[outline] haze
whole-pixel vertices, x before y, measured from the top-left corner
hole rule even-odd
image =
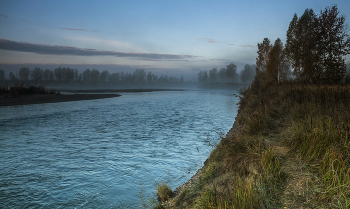
[[[346,0],[330,1],[309,0],[287,1],[103,1],[103,3],[94,1],[24,1],[2,0],[0,4],[0,67],[7,72],[18,71],[20,67],[39,68],[54,70],[58,66],[75,68],[82,72],[88,68],[101,71],[107,70],[111,73],[120,71],[131,72],[139,68],[158,75],[183,76],[187,79],[196,79],[198,72],[215,68],[219,69],[233,63],[237,66],[238,71],[242,70],[245,64],[251,65],[255,63],[257,44],[267,37],[273,40],[279,37],[285,44],[285,35],[289,24],[295,12],[299,15],[303,13],[306,8],[311,8],[317,13],[326,6],[337,4],[341,15],[345,15],[348,20],[350,16],[350,1]]]

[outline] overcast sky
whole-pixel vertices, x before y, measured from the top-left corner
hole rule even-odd
[[[240,71],[245,64],[255,64],[257,45],[266,36],[273,42],[278,37],[285,43],[287,28],[295,12],[300,16],[306,8],[312,8],[317,14],[327,6],[337,4],[341,15],[345,15],[348,23],[350,16],[350,0],[325,0],[259,1],[247,0],[235,1],[173,0],[151,0],[129,1],[107,0],[102,1],[76,0],[59,0],[55,1],[39,0],[0,0],[0,64],[39,65],[45,64],[77,67],[78,66],[99,66],[98,70],[102,70],[103,65],[129,69],[143,68],[147,71],[155,71],[169,75],[176,74],[196,74],[200,70],[209,70],[214,67],[221,68],[231,63],[235,63]]]

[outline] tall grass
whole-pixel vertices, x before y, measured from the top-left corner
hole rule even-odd
[[[203,170],[202,180],[194,187],[182,194],[181,201],[188,200],[189,205],[178,203],[179,208],[191,207],[192,208],[275,208],[282,207],[281,198],[287,177],[281,167],[281,160],[277,155],[275,150],[266,143],[265,139],[271,134],[290,149],[288,156],[294,156],[309,164],[318,179],[322,179],[321,192],[322,201],[315,201],[321,208],[323,203],[327,201],[327,207],[350,208],[350,86],[322,86],[287,83],[275,85],[260,84],[256,82],[251,87],[240,92],[240,108],[236,121],[243,125],[243,131],[234,139],[223,139],[211,153]],[[279,134],[288,128],[288,136]]]
[[[317,87],[308,88],[303,90],[299,89],[297,93],[291,92],[295,99],[299,100],[299,105],[293,109],[293,129],[294,135],[288,143],[291,148],[291,152],[299,156],[305,161],[315,163],[319,173],[326,187],[323,192],[324,194],[323,198],[327,199],[337,205],[337,207],[346,208],[350,208],[350,114],[350,87]]]

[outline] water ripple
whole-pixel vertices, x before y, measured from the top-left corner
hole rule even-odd
[[[237,112],[236,99],[231,92],[211,92],[190,91],[186,92],[161,92],[126,94],[121,97],[99,100],[30,105],[0,108],[0,196],[2,207],[7,208],[138,208],[140,204],[139,194],[142,190],[143,199],[153,197],[155,181],[164,181],[169,183],[172,188],[176,188],[190,178],[203,163],[211,149],[207,144],[209,138],[218,137],[217,130],[227,132],[232,125]]]

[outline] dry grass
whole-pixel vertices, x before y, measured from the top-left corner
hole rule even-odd
[[[321,86],[289,84],[275,85],[260,84],[255,81],[251,88],[241,91],[240,108],[236,121],[243,125],[243,131],[233,139],[223,139],[209,157],[208,162],[203,169],[202,177],[195,187],[182,193],[176,204],[178,208],[350,208],[350,102],[350,86]]]

